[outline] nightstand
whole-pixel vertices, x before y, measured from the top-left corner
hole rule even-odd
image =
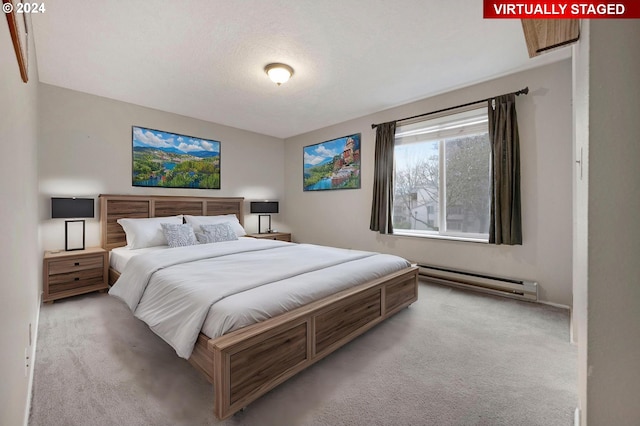
[[[257,233],[246,235],[249,237],[261,239],[267,239],[284,241],[291,242],[291,233],[278,232],[275,232],[271,233]]]
[[[58,299],[95,291],[108,289],[108,252],[99,247],[82,250],[72,251],[45,252],[43,268],[43,287],[44,293],[43,302],[50,303]]]

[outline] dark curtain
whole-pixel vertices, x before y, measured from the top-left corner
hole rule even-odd
[[[521,203],[520,180],[520,160],[518,128],[514,94],[508,94],[491,99],[488,103],[489,133],[492,155],[491,206],[491,218],[489,234],[489,244],[522,245]]]
[[[394,142],[396,126],[396,122],[377,124],[376,133],[375,158],[374,171],[373,196],[371,214],[370,229],[385,234],[393,234],[392,219],[393,193]]]

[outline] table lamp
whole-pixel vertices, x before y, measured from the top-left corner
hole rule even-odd
[[[271,214],[279,212],[279,201],[251,201],[250,204],[250,212],[253,214],[259,214],[259,218],[258,233],[268,233],[272,232],[271,223]],[[262,217],[268,217],[268,228],[266,232],[262,232],[261,221]]]
[[[94,218],[94,199],[90,198],[57,198],[51,198],[51,218],[75,219],[73,220],[65,220],[65,251],[81,250],[85,250],[85,220],[79,218]],[[69,236],[70,224],[81,225],[82,231],[82,244],[74,247],[70,247],[69,240]]]

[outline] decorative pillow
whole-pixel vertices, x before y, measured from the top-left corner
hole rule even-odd
[[[206,244],[214,242],[209,240],[211,239],[209,235],[202,233],[195,233],[196,238],[199,244]]]
[[[196,233],[204,232],[201,230],[202,225],[225,223],[223,222],[229,222],[237,237],[245,236],[247,234],[235,214],[227,214],[229,215],[207,216],[198,216],[184,215],[185,222],[191,225]]]
[[[127,247],[130,249],[138,249],[142,248],[166,245],[168,244],[163,232],[161,225],[162,223],[183,224],[182,214],[177,216],[133,219],[134,218],[122,218],[117,220],[117,223],[121,225],[126,235]]]
[[[224,222],[223,223],[215,224],[202,225],[201,228],[203,232],[200,241],[202,243],[213,243],[218,242],[238,240],[238,237],[230,222]]]
[[[162,223],[161,225],[166,239],[168,243],[169,247],[183,247],[198,244],[193,228],[187,224],[174,224]]]

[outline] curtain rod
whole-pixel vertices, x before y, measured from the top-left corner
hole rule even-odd
[[[438,110],[413,116],[395,120],[397,122],[409,120],[438,113],[445,112],[451,110],[468,106],[488,101],[496,97],[496,96],[488,98],[456,106],[446,108]],[[507,93],[499,96],[503,96],[513,94],[517,96],[522,94],[526,95],[529,91],[529,87],[524,88],[515,92]],[[371,124],[372,129],[376,128],[380,124]]]

